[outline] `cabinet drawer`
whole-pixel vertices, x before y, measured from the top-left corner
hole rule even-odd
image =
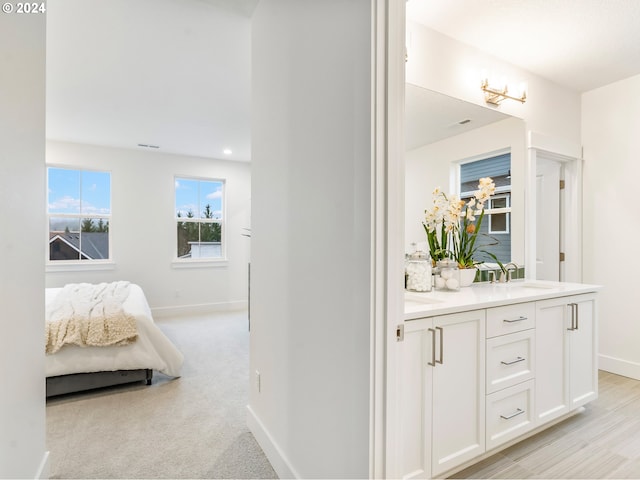
[[[487,309],[487,338],[527,330],[535,327],[535,303],[529,302]]]
[[[487,396],[486,409],[486,447],[488,451],[531,430],[534,426],[534,397],[533,393],[534,387],[534,380],[528,381],[492,394]]]
[[[535,331],[534,329],[487,339],[486,344],[486,390],[488,394],[500,390],[534,378],[535,354]]]

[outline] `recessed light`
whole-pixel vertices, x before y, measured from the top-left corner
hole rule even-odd
[[[227,148],[228,149],[224,149],[223,152],[226,155],[228,155],[232,154],[232,150]]]

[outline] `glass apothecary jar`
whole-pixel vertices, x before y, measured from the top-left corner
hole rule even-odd
[[[410,291],[419,292],[427,292],[432,290],[432,271],[431,260],[427,254],[427,253],[418,250],[411,254],[406,262],[406,289]]]
[[[457,263],[456,261],[449,259],[444,259],[436,262],[436,268],[434,281],[436,290],[445,290],[458,291],[460,288],[460,275]]]

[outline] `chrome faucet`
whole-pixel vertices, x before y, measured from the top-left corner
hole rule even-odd
[[[508,282],[513,279],[512,278],[512,272],[515,271],[517,275],[517,273],[519,266],[512,262],[510,262],[503,266],[506,272],[506,280],[504,281]],[[512,270],[508,267],[513,267],[513,270]]]

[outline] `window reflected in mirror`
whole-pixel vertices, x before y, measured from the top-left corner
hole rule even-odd
[[[481,253],[484,251],[493,254],[501,263],[508,263],[511,259],[511,235],[510,231],[511,215],[511,153],[502,154],[478,160],[461,163],[459,167],[460,188],[460,199],[467,201],[472,197],[477,189],[480,178],[491,177],[495,183],[496,187],[495,194],[489,199],[485,213],[485,219],[481,225],[477,242],[479,254],[488,262],[494,262],[490,255]]]

